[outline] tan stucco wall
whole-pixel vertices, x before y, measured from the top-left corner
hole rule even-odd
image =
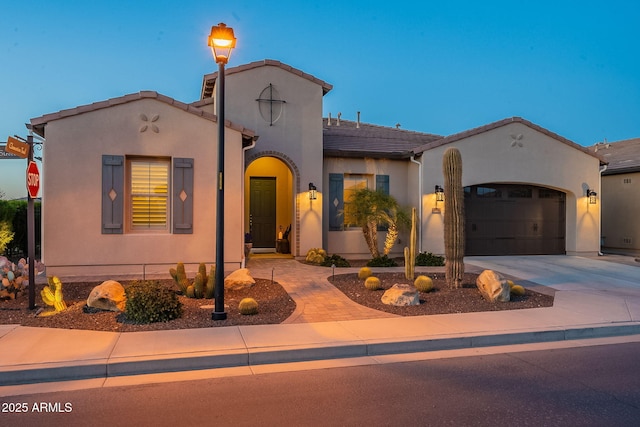
[[[322,212],[319,202],[310,203],[308,196],[308,183],[313,182],[322,193],[322,109],[323,89],[320,85],[303,77],[276,66],[264,66],[226,75],[225,118],[255,131],[259,138],[255,147],[247,151],[247,158],[252,159],[258,156],[271,156],[279,158],[287,162],[293,175],[292,184],[292,198],[291,202],[295,209],[293,215],[291,251],[294,256],[305,256],[307,248],[322,246]],[[282,115],[272,126],[261,117],[257,100],[261,92],[271,83],[284,101]]]
[[[566,193],[566,254],[596,254],[599,249],[600,204],[589,205],[584,193],[588,187],[600,194],[599,162],[596,158],[521,123],[513,123],[424,152],[422,159],[424,171],[423,180],[424,195],[423,200],[423,251],[444,254],[443,231],[444,204],[440,204],[442,215],[430,212],[435,205],[434,185],[443,185],[442,158],[444,151],[451,146],[460,149],[463,165],[462,186],[468,186],[485,183],[527,183],[559,190]],[[513,139],[511,135],[523,135],[512,147]]]
[[[602,177],[602,226],[603,248],[638,254],[640,252],[640,221],[638,221],[637,214],[640,210],[640,172],[613,175],[606,175]]]
[[[329,173],[350,174],[365,174],[371,176],[371,188],[375,190],[375,175],[389,175],[390,194],[404,207],[409,211],[417,197],[418,187],[417,170],[408,165],[410,161],[381,159],[325,158],[324,162],[325,168],[324,188],[328,188]],[[371,257],[362,232],[361,228],[352,228],[341,231],[329,231],[329,219],[325,217],[325,222],[323,227],[325,248],[330,254],[339,254],[344,257],[354,259],[358,258],[366,259]],[[403,230],[400,234],[400,240],[393,248],[390,256],[401,256],[407,241],[407,231]],[[382,252],[386,232],[379,230],[378,235],[379,248]],[[324,211],[328,213],[329,194],[324,194]]]
[[[49,274],[69,275],[80,274],[108,274],[137,273],[142,271],[141,264],[148,264],[146,272],[167,272],[170,265],[180,261],[187,263],[205,262],[211,264],[215,259],[215,193],[217,162],[217,124],[154,99],[144,99],[49,122],[46,126],[45,134],[43,178],[47,184],[43,192],[43,258]],[[181,235],[167,233],[121,234],[107,235],[101,234],[101,163],[103,154],[133,156],[183,157],[194,158],[194,233]],[[239,267],[243,256],[242,224],[240,196],[243,190],[243,157],[240,132],[226,129],[225,175],[225,270]],[[158,134],[149,129],[140,133],[141,126],[150,123],[140,120],[141,113],[150,118],[157,114],[160,118],[154,123],[159,129]]]

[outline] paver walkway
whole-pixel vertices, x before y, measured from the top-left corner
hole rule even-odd
[[[254,257],[247,262],[247,267],[254,278],[270,279],[273,273],[273,280],[281,284],[297,304],[296,311],[283,323],[306,323],[384,318],[399,317],[396,315],[382,312],[362,306],[354,302],[328,282],[327,278],[333,273],[331,268],[311,266],[292,259],[278,259]],[[341,268],[336,270],[336,274],[343,274],[357,272],[359,268]]]

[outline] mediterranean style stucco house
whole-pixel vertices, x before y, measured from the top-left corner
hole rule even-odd
[[[640,255],[640,222],[637,217],[640,207],[640,154],[640,137],[616,142],[601,142],[589,148],[594,152],[601,155],[608,164],[602,174],[602,247],[606,252]]]
[[[447,147],[457,147],[462,155],[465,192],[467,255],[500,254],[596,254],[600,249],[600,201],[591,204],[586,190],[600,192],[601,169],[606,162],[598,154],[522,118],[512,117],[448,137],[362,123],[358,112],[352,120],[323,116],[323,97],[333,86],[311,75],[275,60],[265,60],[227,69],[225,113],[225,270],[231,270],[245,265],[244,239],[250,233],[254,252],[285,252],[302,259],[310,248],[320,247],[349,259],[370,257],[360,230],[349,225],[348,208],[350,191],[364,186],[390,193],[405,207],[417,207],[419,218],[419,251],[443,254],[443,202],[436,200],[435,187],[443,185],[442,156]],[[215,201],[217,152],[217,123],[215,113],[217,73],[204,75],[200,100],[187,104],[153,92],[140,92],[31,119],[32,129],[46,139],[43,152],[43,259],[50,275],[133,274],[164,271],[179,260],[189,265],[215,260]],[[401,255],[407,236],[403,233],[391,255]]]

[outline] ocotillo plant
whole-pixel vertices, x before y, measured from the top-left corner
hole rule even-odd
[[[416,255],[417,231],[416,232],[417,220],[417,212],[415,207],[412,208],[411,227],[409,243],[409,247],[404,247],[405,269],[405,275],[408,280],[414,280],[414,274]]]
[[[462,162],[461,155],[458,149],[451,147],[446,150],[443,157],[444,191],[445,195],[444,208],[445,208],[444,221],[445,267],[445,277],[447,284],[451,287],[456,288],[461,287],[464,274],[464,254],[465,246],[464,223],[464,197],[462,183]]]

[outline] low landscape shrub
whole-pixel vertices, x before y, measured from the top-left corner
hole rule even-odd
[[[321,264],[322,266],[331,267],[333,264],[337,267],[350,267],[350,263],[344,258],[337,254],[325,258],[323,262]]]
[[[148,323],[169,321],[178,318],[182,315],[182,305],[174,291],[163,286],[159,283],[155,281],[134,281],[124,289],[127,300],[125,308],[125,315],[127,319],[136,323]]]
[[[387,255],[382,255],[384,256],[377,257],[372,259],[367,262],[367,266],[370,267],[393,267],[397,266],[397,262],[393,259],[388,257]]]
[[[445,266],[444,257],[442,256],[435,255],[429,252],[422,252],[417,255],[415,265],[422,266]]]

